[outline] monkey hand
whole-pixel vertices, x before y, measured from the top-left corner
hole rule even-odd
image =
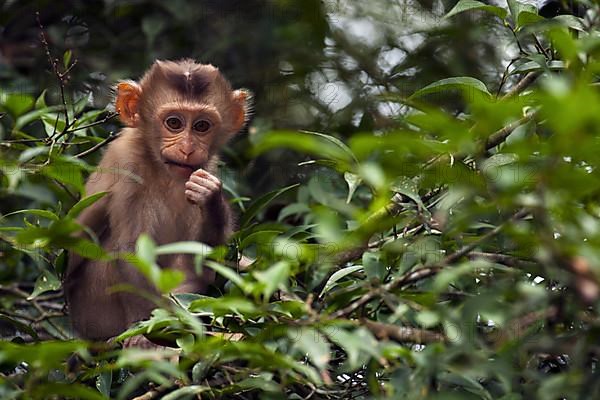
[[[209,201],[221,198],[222,185],[221,181],[216,177],[203,169],[199,169],[192,173],[185,185],[185,193],[187,200],[194,204],[201,205],[207,204]]]

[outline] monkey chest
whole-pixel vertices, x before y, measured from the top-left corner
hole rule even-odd
[[[180,241],[201,240],[203,217],[201,210],[183,199],[173,198],[167,198],[155,195],[142,197],[133,197],[125,204],[130,204],[124,212],[117,214],[115,220],[111,220],[111,226],[118,228],[111,231],[116,232],[123,232],[126,237],[114,238],[112,239],[128,242],[135,241],[139,235],[144,233],[150,235],[156,243],[162,244]]]

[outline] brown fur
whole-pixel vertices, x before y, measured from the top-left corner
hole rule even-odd
[[[77,220],[96,234],[103,247],[110,251],[134,251],[137,237],[142,233],[147,233],[159,244],[191,240],[204,242],[213,245],[223,244],[232,230],[229,206],[220,191],[204,204],[192,204],[185,194],[185,179],[174,178],[164,160],[193,165],[211,174],[216,172],[218,150],[245,122],[246,109],[246,92],[234,91],[215,67],[185,60],[180,62],[156,62],[138,83],[129,81],[119,84],[117,104],[122,119],[128,126],[107,149],[96,172],[91,175],[86,185],[87,195],[106,190],[108,194],[83,212]],[[155,305],[139,293],[157,294],[155,288],[134,268],[123,261],[111,262],[86,260],[71,253],[65,279],[65,293],[74,330],[83,338],[105,340],[120,333],[132,323],[148,317]],[[195,135],[186,131],[179,134],[167,132],[157,112],[165,108],[169,113],[180,109],[195,115],[206,110],[214,110],[215,129],[207,135]],[[172,255],[159,258],[160,265],[178,268],[186,274],[186,280],[177,292],[203,292],[214,279],[214,272],[206,270],[202,277],[195,276],[191,255]],[[128,284],[136,288],[135,293],[109,292],[116,284]]]

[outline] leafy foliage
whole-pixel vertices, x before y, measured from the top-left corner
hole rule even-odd
[[[533,5],[512,0],[504,7],[464,0],[440,8],[426,1],[397,7],[384,2],[339,1],[298,6],[288,2],[270,2],[266,9],[248,1],[248,43],[268,54],[265,78],[251,59],[244,71],[236,71],[234,55],[246,53],[237,36],[211,42],[207,57],[256,90],[257,114],[248,131],[227,149],[222,176],[239,215],[239,228],[227,248],[188,242],[157,246],[148,235],[139,236],[135,254],[109,253],[94,242],[78,238],[77,215],[103,194],[86,197],[82,186],[104,146],[114,138],[119,127],[106,101],[107,83],[92,81],[99,69],[116,78],[130,77],[147,66],[132,54],[130,66],[123,58],[129,43],[145,57],[198,56],[208,37],[230,36],[242,18],[227,5],[168,2],[91,2],[88,10],[72,1],[72,17],[62,20],[45,8],[27,32],[43,30],[40,54],[8,59],[0,71],[0,183],[2,188],[0,301],[0,393],[2,398],[238,398],[242,399],[425,398],[455,399],[596,398],[600,395],[597,346],[600,298],[600,180],[596,171],[600,165],[598,69],[599,6],[585,1],[573,14],[544,19]],[[62,306],[61,281],[68,251],[90,258],[125,258],[163,292],[150,319],[137,324],[108,343],[88,343],[73,338]],[[183,279],[179,272],[158,266],[156,256],[172,253],[195,254],[196,269],[211,268],[222,278],[209,294],[169,294]],[[174,346],[152,350],[119,348],[124,339],[141,334]],[[0,19],[8,28],[30,2],[8,2]],[[122,32],[126,42],[107,47],[106,25]],[[187,27],[208,36],[185,36],[180,49],[176,43]],[[241,254],[256,261],[246,269],[236,263]],[[349,28],[359,24],[373,28],[367,36]],[[46,57],[47,61],[35,64],[21,61]],[[195,25],[195,17],[205,18],[207,26]],[[6,28],[7,43],[17,40]]]

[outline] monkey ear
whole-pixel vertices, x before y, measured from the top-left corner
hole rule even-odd
[[[119,114],[119,117],[124,124],[130,127],[136,127],[139,122],[138,104],[141,93],[141,89],[139,85],[132,81],[124,81],[117,84],[116,110]]]
[[[233,91],[233,100],[235,105],[233,110],[232,121],[233,128],[231,133],[236,133],[241,130],[244,125],[248,120],[251,108],[251,92],[247,90],[243,89]]]

